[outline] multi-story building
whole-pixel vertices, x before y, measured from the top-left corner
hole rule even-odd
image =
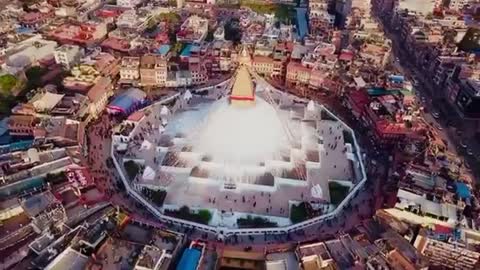
[[[300,262],[304,269],[335,269],[338,267],[335,261],[330,254],[330,253],[323,242],[318,243],[302,245],[297,248],[295,253],[299,262]]]
[[[191,73],[191,80],[193,85],[198,85],[206,83],[206,82],[208,79],[207,71],[204,65],[202,64],[190,64],[189,69],[189,70]]]
[[[472,270],[480,268],[480,253],[466,248],[460,243],[453,243],[430,238],[426,235],[418,235],[415,241],[414,245],[420,253],[428,258],[430,267],[440,268],[441,269],[457,269]]]
[[[132,8],[138,5],[142,1],[138,0],[118,0],[117,3],[117,5],[121,7]]]
[[[11,55],[7,58],[6,65],[7,70],[11,73],[16,73],[16,72],[36,63],[40,60],[47,57],[51,56],[57,46],[57,42],[41,39],[38,35],[33,37],[17,45],[17,52]]]
[[[177,40],[187,42],[199,42],[203,41],[206,37],[208,32],[208,20],[204,18],[200,17],[196,15],[194,15],[185,20],[180,29],[177,33]]]
[[[37,119],[33,116],[29,115],[14,115],[10,116],[7,123],[8,125],[8,129],[10,133],[10,135],[15,136],[32,136],[36,125],[38,123]]]
[[[256,42],[254,51],[254,55],[259,56],[263,56],[268,57],[272,56],[275,47],[275,43],[265,39],[263,39]]]
[[[57,27],[48,33],[50,37],[56,40],[60,43],[65,43],[69,44],[74,43],[82,45],[87,45],[92,44],[104,38],[107,34],[107,22],[94,22],[90,21],[90,22],[81,23],[77,24],[64,24]]]
[[[44,25],[50,20],[54,17],[55,14],[54,14],[53,10],[47,10],[44,12],[39,11],[35,12],[29,12],[20,17],[20,25],[27,28],[37,29],[43,25]]]
[[[330,1],[326,0],[313,0],[309,2],[309,13],[310,25],[311,33],[318,33],[322,29],[327,29],[333,26],[335,22],[335,14],[331,14],[328,12]]]
[[[141,57],[140,62],[140,66],[139,70],[140,76],[140,84],[144,86],[165,86],[167,78],[167,71],[168,71],[166,59],[161,56],[149,54],[150,55],[145,55]]]
[[[259,74],[263,75],[264,76],[272,76],[274,69],[275,66],[274,61],[272,58],[264,56],[255,55],[253,58],[252,62],[252,66],[255,71]]]
[[[435,6],[440,7],[448,8],[450,10],[460,11],[464,6],[474,2],[476,1],[470,0],[450,0],[447,2],[443,0],[435,0]],[[448,3],[448,5],[445,5],[445,3]]]
[[[75,65],[79,63],[80,59],[83,54],[83,49],[80,47],[76,45],[71,45],[65,44],[55,49],[54,53],[55,61],[56,63],[61,65],[63,66],[68,70]]]
[[[452,81],[447,84],[447,91],[448,99],[454,106],[454,107],[462,118],[472,119],[476,119],[480,118],[480,81],[475,79],[467,79],[456,82]]]
[[[96,82],[94,86],[87,92],[87,96],[90,102],[90,106],[89,113],[92,118],[96,118],[105,108],[108,102],[108,98],[113,95],[113,87],[112,80],[107,77],[100,77]]]
[[[310,80],[311,73],[311,69],[305,66],[300,63],[291,61],[287,66],[286,77],[286,82],[287,84],[308,85]]]
[[[120,71],[120,79],[123,80],[138,80],[140,77],[139,67],[140,65],[140,58],[138,57],[123,57],[122,59]]]

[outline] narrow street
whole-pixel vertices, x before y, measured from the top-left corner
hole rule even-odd
[[[398,70],[408,78],[417,82],[414,86],[416,96],[422,103],[425,109],[423,115],[425,121],[442,140],[447,143],[448,150],[461,157],[465,166],[462,171],[471,177],[471,179],[480,179],[480,169],[478,165],[480,161],[480,147],[476,145],[473,130],[466,127],[470,126],[463,120],[457,114],[443,99],[442,95],[435,92],[436,88],[424,77],[419,69],[413,65],[414,61],[408,54],[402,45],[404,44],[400,39],[398,34],[384,24],[385,35],[392,40],[392,49],[395,59],[393,63]],[[439,117],[435,118],[432,113],[439,113]],[[465,143],[467,147],[461,145]],[[466,153],[471,151],[471,154]]]

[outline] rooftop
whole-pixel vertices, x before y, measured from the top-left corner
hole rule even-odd
[[[49,264],[44,268],[47,270],[61,270],[65,269],[78,270],[84,270],[87,265],[89,258],[86,256],[75,250],[70,247],[68,247],[61,253]]]

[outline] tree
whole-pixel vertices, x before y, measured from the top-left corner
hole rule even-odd
[[[4,116],[9,114],[11,112],[11,108],[16,105],[16,100],[14,96],[8,95],[10,96],[0,97],[0,116]]]
[[[457,32],[453,29],[449,29],[444,33],[443,40],[444,44],[455,44],[455,39],[457,35]]]
[[[210,32],[209,30],[205,39],[206,42],[212,42],[214,39],[214,33],[211,29]]]
[[[182,206],[180,209],[176,210],[172,210],[166,209],[164,214],[178,218],[187,220],[203,224],[208,224],[212,216],[212,215],[209,210],[203,209],[199,210],[197,213],[193,213],[188,206]]]
[[[178,55],[182,51],[183,47],[183,43],[179,42],[176,42],[173,47],[172,50],[174,52]]]
[[[233,41],[233,43],[238,44],[241,40],[242,36],[242,32],[241,31],[238,27],[234,27],[234,25],[238,25],[238,21],[236,20],[230,20],[224,25],[224,29],[225,39],[228,40]]]
[[[180,22],[181,18],[179,14],[173,12],[170,12],[166,13],[162,13],[157,16],[157,18],[159,21],[163,21],[172,24],[177,24]]]
[[[4,97],[11,95],[11,91],[18,81],[16,77],[10,74],[6,74],[1,76],[0,77],[0,94]]]
[[[405,121],[405,126],[407,129],[411,129],[413,126],[413,124],[409,121]]]
[[[27,78],[27,89],[31,90],[39,87],[42,86],[42,77],[47,71],[47,70],[43,68],[38,66],[34,66],[25,71],[25,74]]]
[[[131,160],[124,162],[124,167],[127,174],[130,180],[136,179],[135,178],[137,174],[138,174],[140,169],[138,164]]]
[[[211,212],[205,209],[202,209],[198,211],[198,215],[200,219],[201,220],[206,224],[208,224],[211,219],[212,215]]]
[[[282,4],[277,6],[276,5],[275,13],[275,17],[280,21],[284,23],[286,23],[290,22],[290,10],[291,10],[290,6],[289,6]]]
[[[267,14],[274,13],[275,11],[276,5],[272,4],[263,3],[261,4],[254,2],[246,1],[242,1],[240,5],[245,6],[249,8],[253,11],[260,14]]]
[[[290,213],[290,218],[293,224],[294,223],[298,223],[308,219],[307,203],[303,202],[302,202],[298,205],[292,205]],[[312,207],[310,206],[308,205],[308,207]]]
[[[159,22],[155,19],[157,18],[151,18],[147,23],[146,31],[151,31],[155,29],[158,23]]]
[[[162,206],[167,194],[167,192],[163,190],[154,190],[146,188],[145,188],[143,189],[142,190],[142,194],[148,198],[154,203],[158,206],[160,207]]]
[[[276,227],[279,225],[278,224],[267,219],[262,217],[253,217],[249,215],[245,218],[238,218],[237,220],[237,224],[239,228],[263,228]]]
[[[458,45],[459,49],[460,49],[467,52],[472,52],[479,51],[480,49],[479,43],[480,39],[480,29],[473,28],[469,28],[466,33],[465,35]]]
[[[55,184],[59,184],[65,182],[67,179],[66,173],[63,171],[62,171],[58,173],[47,173],[45,177],[45,181],[53,185]]]
[[[337,205],[341,203],[348,194],[350,190],[350,188],[346,186],[340,184],[336,182],[329,182],[330,200],[331,204]]]

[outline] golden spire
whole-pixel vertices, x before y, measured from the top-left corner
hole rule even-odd
[[[235,75],[232,90],[230,97],[231,103],[236,106],[238,105],[243,106],[251,106],[255,104],[255,90],[253,81],[246,65],[242,65],[238,67]]]

